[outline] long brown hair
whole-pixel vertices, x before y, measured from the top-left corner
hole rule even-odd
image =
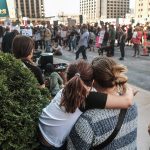
[[[126,83],[128,79],[125,75],[124,73],[127,72],[127,68],[123,65],[117,64],[113,59],[106,57],[96,57],[92,62],[93,73],[94,79],[98,85],[99,85],[103,88],[111,88],[115,86],[116,85],[120,85],[120,86]]]
[[[32,52],[34,48],[34,42],[30,37],[19,35],[18,35],[14,38],[13,42],[12,47],[13,45],[13,52],[14,56],[18,59],[23,59],[29,56]]]
[[[91,85],[93,78],[93,72],[92,68],[90,64],[82,60],[83,61],[79,60],[81,61],[78,61],[69,65],[67,72],[67,81],[68,81],[64,88],[62,92],[62,98],[60,106],[64,106],[66,111],[66,112],[71,113],[75,112],[76,108],[79,108],[80,106],[84,106],[85,99],[88,93],[87,87],[85,86],[91,86]]]

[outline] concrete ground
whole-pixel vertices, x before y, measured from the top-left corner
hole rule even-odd
[[[120,56],[120,52],[118,48],[115,49],[115,60],[127,66],[129,71],[128,70],[129,83],[134,86],[133,87],[139,91],[137,95],[135,96],[134,100],[137,104],[138,108],[138,150],[149,150],[150,146],[150,137],[148,134],[147,129],[148,125],[150,122],[150,78],[150,56],[145,57],[141,56],[139,57],[141,58],[134,58],[132,57],[133,53],[133,51],[131,47],[126,47],[126,57],[124,61],[119,61],[118,59]],[[73,52],[69,52],[66,50],[63,51],[63,56],[54,56],[54,63],[69,63],[75,60],[75,55]],[[93,52],[91,52],[87,50],[87,54],[88,60],[90,63],[92,59],[98,55],[97,51]]]

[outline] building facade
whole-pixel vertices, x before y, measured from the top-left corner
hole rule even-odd
[[[129,0],[80,0],[80,12],[83,16],[85,20],[91,22],[91,21],[95,21],[100,19],[117,18],[124,18],[127,12],[128,14],[129,10]]]
[[[136,0],[135,12],[135,16],[138,21],[141,21],[142,19],[143,22],[148,21],[150,21],[150,0]]]
[[[45,14],[44,13],[44,0],[15,0],[16,2],[16,9],[17,17],[26,17],[31,19],[34,18],[44,18]]]

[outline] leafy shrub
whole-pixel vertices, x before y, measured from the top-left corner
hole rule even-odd
[[[21,61],[15,59],[12,55],[0,53],[0,144],[3,150],[31,150],[35,149],[38,145],[37,139],[37,135],[38,119],[39,115],[44,107],[49,103],[48,96],[48,91],[43,89],[43,90],[38,89],[37,87],[37,83],[38,83],[31,71],[24,67]]]

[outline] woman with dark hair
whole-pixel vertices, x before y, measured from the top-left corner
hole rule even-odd
[[[131,89],[126,92],[123,96],[119,96],[109,95],[92,91],[91,92],[91,87],[93,80],[93,70],[91,66],[91,65],[84,61],[78,61],[69,65],[67,72],[67,82],[64,88],[57,93],[57,94],[51,102],[47,107],[43,109],[42,114],[41,114],[39,119],[40,139],[41,142],[43,147],[47,147],[48,149],[52,148],[53,149],[63,149],[62,147],[65,142],[67,136],[69,135],[70,131],[78,118],[82,113],[89,109],[96,108],[102,109],[107,108],[127,108],[132,105],[133,93]]]
[[[44,81],[41,70],[40,69],[33,61],[32,59],[33,55],[34,47],[34,42],[30,37],[18,35],[14,38],[12,48],[13,46],[13,52],[14,56],[18,59],[21,59],[23,63],[24,63],[26,67],[30,69],[34,74],[40,85],[39,86],[40,88],[44,88],[45,86]]]

